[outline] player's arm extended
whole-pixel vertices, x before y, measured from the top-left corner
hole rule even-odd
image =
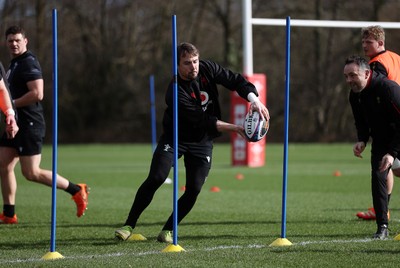
[[[244,138],[247,139],[244,132],[244,128],[242,126],[229,123],[226,122],[221,120],[217,120],[216,125],[218,131],[221,132],[235,132],[237,133]]]

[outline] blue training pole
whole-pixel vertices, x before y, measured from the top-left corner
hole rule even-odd
[[[178,84],[177,77],[178,73],[177,68],[177,44],[176,21],[176,15],[173,15],[172,20],[172,36],[173,74],[173,135],[174,159],[173,163],[174,167],[173,172],[173,244],[177,246],[178,240],[178,201],[177,203],[178,195],[178,145],[179,147],[178,140]]]
[[[52,204],[51,227],[51,243],[50,252],[55,252],[56,230],[56,202],[57,180],[57,151],[58,129],[58,66],[57,35],[57,11],[58,10],[54,9],[52,14],[53,30],[53,125],[52,130],[53,134],[52,141]]]
[[[155,100],[155,92],[154,79],[154,75],[151,75],[150,78],[150,91],[151,117],[152,138],[152,150],[154,153],[156,146],[157,142],[156,140],[157,136],[156,131],[156,119]]]
[[[285,115],[284,120],[285,118],[284,139],[284,152],[283,175],[282,211],[281,235],[281,238],[286,238],[286,210],[287,188],[287,174],[288,152],[288,143],[289,121],[289,107],[290,85],[290,17],[288,16],[286,20],[286,71],[285,69],[286,74],[285,95]]]

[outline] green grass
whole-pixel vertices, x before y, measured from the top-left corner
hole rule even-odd
[[[124,223],[138,187],[147,175],[151,154],[151,145],[77,145],[59,146],[58,172],[74,182],[87,182],[91,188],[89,207],[85,216],[79,219],[75,217],[75,206],[69,195],[62,191],[57,191],[57,213],[56,250],[66,258],[52,261],[40,260],[50,249],[51,188],[28,182],[18,174],[17,212],[20,223],[14,226],[0,225],[0,267],[29,267],[380,267],[396,267],[400,250],[400,242],[392,239],[400,230],[399,226],[400,190],[395,186],[391,201],[391,239],[383,241],[374,241],[369,238],[376,230],[376,223],[357,220],[354,214],[359,210],[364,210],[371,205],[369,152],[365,152],[363,160],[352,156],[352,144],[294,144],[289,146],[286,236],[293,245],[273,247],[269,245],[281,236],[283,161],[283,145],[269,143],[266,148],[266,164],[263,168],[231,167],[230,145],[215,144],[213,168],[195,207],[178,227],[178,243],[186,252],[162,253],[166,246],[155,241],[156,237],[172,209],[172,185],[165,184],[160,188],[151,204],[139,220],[136,231],[147,237],[147,242],[118,242],[113,239],[114,230]],[[43,154],[42,166],[51,169],[51,147],[45,147]],[[179,161],[179,185],[184,185],[183,162]],[[216,193],[209,190],[213,186],[221,187],[221,191]],[[243,180],[235,179],[237,172],[245,175]],[[332,175],[338,169],[342,175],[337,177]]]

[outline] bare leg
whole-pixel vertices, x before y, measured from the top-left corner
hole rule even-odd
[[[27,180],[43,184],[48,186],[52,186],[52,171],[43,169],[40,168],[41,156],[39,153],[38,155],[28,156],[21,156],[20,161],[22,173]],[[68,187],[69,181],[65,178],[57,174],[57,188],[65,190]]]
[[[394,181],[394,171],[393,173],[391,169],[390,169],[387,176],[387,187],[388,195],[390,195],[393,189]]]
[[[14,148],[8,147],[0,147],[0,169],[1,185],[3,201],[3,204],[10,205],[15,205],[15,201],[17,188],[17,183],[14,171],[14,169],[19,159],[17,154]]]

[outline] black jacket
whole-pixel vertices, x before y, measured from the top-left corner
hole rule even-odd
[[[377,153],[384,154],[388,153],[395,157],[400,153],[400,86],[395,82],[380,74],[373,72],[370,82],[365,89],[358,93],[350,92],[349,99],[352,109],[355,121],[355,125],[357,130],[358,141],[363,141],[366,145],[370,136],[373,140],[372,145],[372,153]]]
[[[216,121],[221,118],[221,107],[219,102],[217,85],[221,85],[226,88],[232,91],[236,91],[241,97],[247,100],[247,95],[252,92],[259,96],[254,85],[246,80],[242,75],[226,69],[214,62],[210,61],[200,60],[198,77],[192,81],[187,81],[183,80],[178,76],[178,136],[179,142],[199,142],[204,139],[210,140],[220,135],[216,128]],[[165,99],[167,106],[164,114],[163,123],[164,134],[168,141],[172,141],[173,133],[173,81],[170,82]],[[230,103],[224,103],[223,108],[229,109]]]

